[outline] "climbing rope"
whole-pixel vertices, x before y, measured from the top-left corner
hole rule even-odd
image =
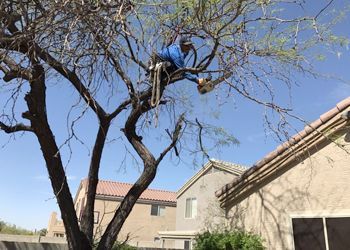
[[[157,63],[154,69],[154,75],[152,85],[151,107],[155,107],[159,105],[160,97],[160,89],[161,81],[162,67],[162,63]]]
[[[166,69],[170,64],[169,62],[160,62],[155,65],[153,77],[152,82],[152,88],[151,103],[150,101],[151,107],[155,107],[155,125],[157,128],[158,121],[159,105],[160,101],[162,76],[162,74],[164,71],[167,75],[169,81],[169,75]]]

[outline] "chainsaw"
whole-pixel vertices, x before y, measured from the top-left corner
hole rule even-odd
[[[213,90],[215,85],[211,82],[212,78],[212,76],[210,73],[207,78],[205,78],[204,84],[201,86],[198,85],[198,90],[200,94],[205,94]]]

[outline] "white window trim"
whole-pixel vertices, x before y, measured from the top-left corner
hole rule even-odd
[[[189,220],[191,220],[197,218],[198,212],[198,201],[197,197],[187,197],[185,200],[184,218],[184,219]],[[189,199],[191,199],[191,201],[195,199],[196,201],[196,209],[195,216],[192,217],[186,217],[187,201]],[[192,203],[191,205],[191,210],[192,208]],[[191,216],[192,216],[192,212],[191,211]]]
[[[166,206],[158,204],[151,204],[151,211],[150,215],[156,217],[160,217],[165,216]],[[152,206],[157,206],[157,213],[156,215],[152,215]],[[164,213],[162,216],[160,212],[161,208],[162,207],[164,211]]]

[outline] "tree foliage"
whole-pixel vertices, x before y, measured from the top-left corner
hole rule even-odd
[[[0,129],[11,135],[17,132],[31,133],[38,139],[66,230],[70,249],[91,249],[93,242],[93,210],[101,160],[107,138],[123,136],[129,144],[128,152],[132,151],[143,167],[142,173],[121,204],[100,240],[98,249],[111,249],[124,222],[138,198],[154,179],[159,165],[167,154],[174,151],[177,157],[186,151],[208,154],[204,139],[213,138],[213,145],[238,142],[233,137],[222,130],[198,120],[195,112],[191,112],[191,98],[177,86],[185,71],[206,75],[211,73],[217,86],[218,95],[227,98],[239,94],[280,114],[280,120],[274,130],[282,131],[286,123],[285,117],[291,110],[278,106],[275,100],[275,86],[283,85],[290,89],[295,73],[315,75],[311,63],[313,57],[312,50],[323,45],[347,44],[346,40],[333,35],[331,31],[331,24],[339,14],[330,12],[332,0],[309,13],[304,10],[305,1],[275,0],[179,1],[171,0],[167,1],[65,0],[61,1],[43,0],[2,0],[0,4],[0,50],[1,94],[5,100],[0,118]],[[76,132],[78,122],[88,114],[93,114],[98,124],[89,164],[87,168],[88,184],[87,200],[79,224],[69,188],[61,155],[63,147],[67,147],[73,152],[70,141],[79,139]],[[160,90],[160,103],[155,107],[149,105],[153,89],[144,73],[148,72],[147,61],[153,52],[173,42],[181,35],[190,36],[196,44],[196,49],[189,60],[187,68],[177,70],[163,80]],[[47,89],[53,84],[71,87],[78,101],[67,114],[68,137],[62,145],[58,144],[50,119],[51,110],[47,107]],[[159,153],[152,148],[150,130],[163,136],[162,149]],[[113,121],[120,126],[120,134],[110,135],[109,130]],[[75,118],[71,119],[72,109],[81,113]],[[16,104],[24,99],[25,109]]]
[[[47,229],[41,229],[41,230],[36,232],[19,227],[13,224],[8,223],[0,220],[0,234],[5,234],[24,235],[36,235],[38,234],[45,237]]]

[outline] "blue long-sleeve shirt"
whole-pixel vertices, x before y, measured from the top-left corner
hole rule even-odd
[[[185,59],[188,54],[181,51],[180,45],[176,44],[169,45],[171,46],[165,48],[158,52],[158,56],[164,61],[168,61],[174,65],[177,69],[180,69],[185,67]],[[189,80],[198,83],[198,77],[195,75],[189,72],[184,72],[184,77]]]

